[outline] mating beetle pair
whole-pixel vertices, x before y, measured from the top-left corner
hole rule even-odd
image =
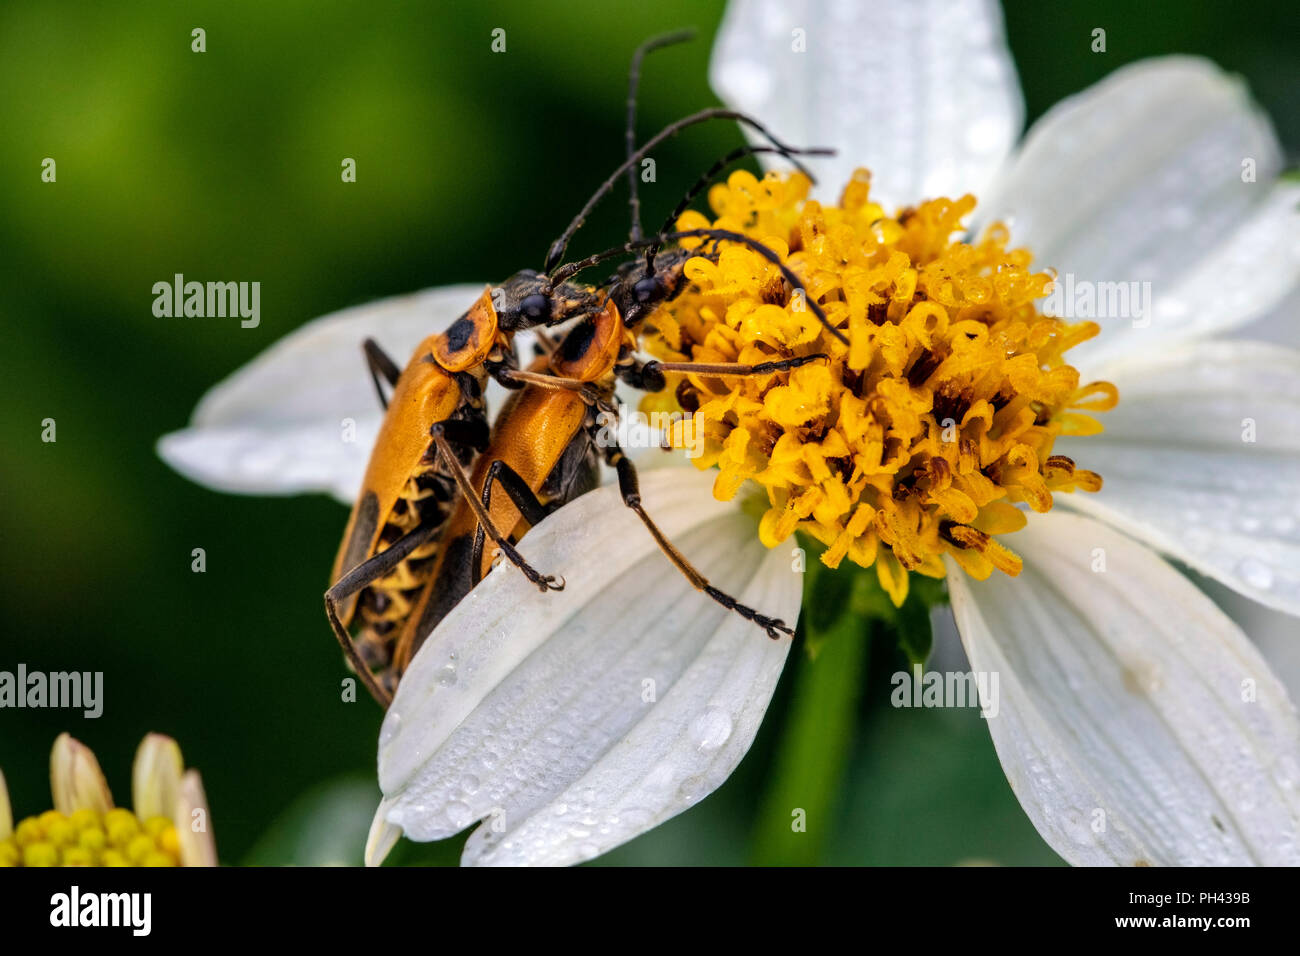
[[[330,624],[351,665],[378,702],[386,707],[413,654],[439,621],[476,585],[490,564],[487,539],[542,591],[562,589],[563,581],[532,568],[512,540],[549,513],[598,485],[600,462],[616,469],[623,502],[636,513],[666,555],[697,589],[763,628],[772,637],[792,633],[787,625],[742,604],[715,587],[664,536],[640,503],[635,466],[619,446],[601,447],[599,422],[616,411],[615,379],[652,392],[664,388],[664,373],[688,371],[712,375],[770,375],[825,357],[819,355],[782,358],[756,365],[641,362],[636,357],[636,334],[645,318],[684,288],[682,270],[690,257],[709,253],[666,244],[688,237],[745,244],[777,266],[793,290],[803,285],[771,249],[742,234],[710,228],[670,233],[668,227],[723,166],[757,152],[802,153],[826,151],[787,148],[748,116],[721,109],[706,110],[674,123],[637,149],[632,148],[639,63],[646,52],[687,37],[679,34],[647,42],[635,54],[629,81],[628,148],[625,162],[604,182],[549,251],[543,272],[521,271],[485,293],[444,332],[425,338],[403,370],[370,339],[363,350],[382,403],[383,380],[391,387],[385,417],[335,562],[325,605]],[[734,118],[753,127],[773,145],[741,147],[719,160],[687,194],[662,230],[647,239],[641,235],[635,175],[630,175],[632,226],[627,244],[561,266],[569,241],[599,200],[655,146],[683,128],[715,118]],[[633,252],[643,253],[597,287],[574,282],[581,271]],[[512,342],[515,332],[538,329],[539,357],[526,369],[519,369]],[[483,396],[489,377],[512,391],[490,430]],[[809,299],[810,310],[838,337],[819,305]],[[572,323],[558,342],[542,331]]]

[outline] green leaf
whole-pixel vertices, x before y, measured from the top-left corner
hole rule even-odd
[[[933,639],[929,607],[916,595],[909,593],[908,597],[901,608],[896,609],[894,620],[898,646],[911,664],[925,665],[932,649]]]

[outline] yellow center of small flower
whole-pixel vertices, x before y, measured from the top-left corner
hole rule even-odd
[[[102,813],[89,809],[78,810],[69,815],[53,810],[22,820],[7,839],[0,840],[0,866],[110,866],[169,867],[179,865],[180,859],[178,834],[172,821],[163,815],[142,821],[128,810],[119,808]]]
[[[699,468],[718,467],[714,496],[730,500],[748,479],[765,488],[768,500],[758,533],[770,548],[801,528],[825,545],[822,562],[836,568],[845,557],[876,572],[896,604],[906,599],[909,571],[942,578],[946,554],[979,580],[996,570],[1018,575],[1022,560],[993,537],[1024,527],[1023,503],[1038,513],[1052,508],[1054,491],[1099,490],[1101,477],[1051,450],[1057,435],[1095,435],[1102,427],[1089,413],[1113,408],[1119,394],[1109,382],[1080,385],[1078,372],[1062,359],[1066,350],[1098,333],[1096,323],[1069,324],[1042,314],[1035,301],[1050,292],[1053,275],[1032,271],[1029,251],[1007,248],[1008,230],[996,224],[973,242],[952,241],[976,203],[972,196],[928,201],[892,217],[869,198],[869,173],[859,169],[834,208],[808,198],[809,180],[801,175],[734,173],[708,195],[716,220],[691,211],[678,220],[681,231],[711,226],[743,233],[775,250],[849,342],[833,337],[763,255],[735,243],[694,241],[702,252],[685,265],[690,287],[651,318],[645,344],[654,356],[670,361],[755,363],[821,353],[828,357],[786,373],[755,377],[675,376],[677,387],[659,394],[695,414],[675,426],[671,442],[692,452]],[[648,397],[646,411],[665,411],[665,398]]]

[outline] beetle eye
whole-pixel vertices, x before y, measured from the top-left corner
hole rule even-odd
[[[633,297],[638,304],[646,304],[662,296],[662,285],[657,277],[647,277],[636,282],[633,287]]]
[[[525,318],[533,322],[539,322],[548,318],[551,311],[551,303],[549,298],[541,293],[534,293],[526,296],[520,302],[519,311]]]

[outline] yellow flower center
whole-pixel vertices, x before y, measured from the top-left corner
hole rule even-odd
[[[691,450],[697,467],[719,469],[714,496],[730,500],[748,479],[765,488],[769,500],[758,533],[770,548],[801,528],[824,544],[823,563],[836,568],[845,557],[876,572],[897,605],[906,598],[909,571],[942,578],[946,554],[975,578],[1020,573],[1021,559],[993,537],[1024,527],[1023,503],[1038,513],[1052,508],[1054,491],[1099,490],[1102,478],[1051,451],[1057,435],[1095,435],[1102,427],[1089,413],[1113,408],[1119,394],[1109,382],[1080,385],[1078,372],[1063,360],[1064,352],[1100,331],[1092,321],[1072,325],[1042,314],[1035,301],[1050,292],[1053,274],[1032,271],[1029,251],[1007,248],[1008,230],[995,224],[973,243],[952,240],[976,205],[973,197],[931,200],[891,217],[869,198],[869,173],[858,169],[834,208],[810,199],[805,176],[736,172],[708,195],[716,220],[691,211],[678,220],[679,230],[713,227],[743,233],[777,251],[849,343],[834,338],[763,255],[734,243],[697,242],[703,252],[685,265],[690,287],[652,318],[645,348],[664,361],[755,363],[820,353],[828,358],[786,373],[757,377],[675,376],[677,387],[663,392],[693,414],[672,430],[673,445]],[[642,407],[663,411],[664,398],[649,397]]]
[[[128,810],[119,808],[104,813],[89,809],[78,810],[69,815],[53,810],[22,820],[7,839],[0,840],[0,866],[112,866],[169,867],[179,865],[180,858],[178,834],[172,820],[162,815],[142,821]]]

